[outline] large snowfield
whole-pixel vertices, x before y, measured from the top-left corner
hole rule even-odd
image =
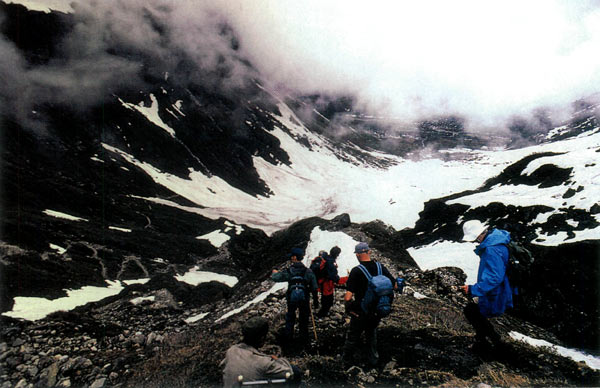
[[[358,161],[354,164],[340,160],[326,139],[309,131],[284,103],[280,102],[278,106],[281,116],[274,116],[280,123],[280,127],[271,132],[280,142],[282,147],[290,157],[291,165],[274,165],[257,156],[252,160],[258,173],[274,194],[268,197],[252,196],[231,186],[217,176],[209,177],[197,171],[191,171],[187,180],[165,173],[123,151],[105,144],[105,148],[145,171],[157,183],[203,207],[185,207],[163,199],[150,198],[146,200],[169,205],[214,219],[222,217],[272,233],[300,219],[315,216],[330,218],[342,213],[349,213],[353,222],[366,222],[379,219],[399,230],[414,226],[426,201],[479,187],[488,179],[496,175],[509,165],[528,155],[545,152],[554,152],[560,154],[536,159],[524,170],[524,174],[531,174],[542,164],[553,164],[559,167],[574,167],[569,186],[576,190],[579,186],[586,188],[567,199],[561,198],[567,187],[557,186],[541,189],[537,186],[517,185],[495,187],[490,191],[449,201],[448,204],[461,203],[474,207],[494,201],[508,205],[525,206],[541,204],[555,208],[547,217],[569,206],[589,210],[600,197],[600,166],[595,163],[600,142],[600,132],[598,128],[576,138],[514,150],[474,151],[464,150],[468,156],[461,160],[445,161],[438,159],[409,160],[389,155],[378,155],[396,163],[388,169],[372,167]],[[538,243],[546,245],[558,245],[566,241],[566,234],[549,237],[540,233]],[[575,241],[600,236],[600,227],[593,230],[577,231]],[[308,139],[311,149],[298,142],[299,138]],[[141,114],[148,115],[149,110],[138,109]],[[156,117],[147,115],[148,121],[155,122]]]

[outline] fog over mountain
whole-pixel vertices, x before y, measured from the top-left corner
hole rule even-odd
[[[136,82],[135,73],[139,62],[134,56],[120,57],[119,50],[132,49],[155,60],[157,70],[169,69],[180,77],[204,77],[207,71],[227,72],[228,83],[234,84],[257,70],[278,89],[295,94],[318,94],[355,97],[357,107],[368,113],[392,117],[403,123],[438,115],[456,115],[465,117],[468,130],[504,130],[515,116],[528,116],[537,108],[546,108],[557,121],[565,117],[564,108],[572,101],[598,92],[600,59],[596,49],[600,44],[600,10],[596,1],[507,1],[495,4],[472,1],[373,2],[341,1],[323,3],[318,1],[286,2],[263,0],[256,2],[180,2],[164,0],[134,1],[70,2],[56,0],[52,2],[23,1],[33,7],[77,12],[76,25],[62,46],[66,60],[33,69],[24,69],[13,53],[4,59],[6,76],[19,80],[37,96],[36,86],[50,87],[59,97],[74,98],[84,104],[99,96],[97,91],[127,82]],[[55,79],[51,85],[46,85],[48,75]],[[241,58],[250,60],[252,67],[246,66]],[[181,60],[182,52],[187,56],[186,63]]]

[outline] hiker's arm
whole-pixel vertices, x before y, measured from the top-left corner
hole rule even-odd
[[[273,281],[278,282],[285,282],[289,280],[288,272],[286,271],[279,271],[281,272],[276,272],[272,273],[271,278]]]
[[[505,265],[502,259],[502,246],[494,246],[490,247],[487,247],[481,256],[481,261],[480,265],[484,265],[479,282],[469,287],[470,294],[474,296],[484,296],[497,287],[503,281],[505,274]]]
[[[335,283],[338,283],[340,279],[337,269],[335,265],[332,261],[328,261],[327,264],[327,277]]]
[[[307,277],[308,282],[310,291],[312,293],[313,299],[313,304],[315,308],[319,308],[318,291],[318,286],[317,282],[316,277],[314,273],[310,272]]]
[[[346,291],[346,292],[344,295],[344,300],[345,310],[346,314],[352,314],[352,305],[353,293],[350,291]]]
[[[391,280],[394,290],[396,290],[398,289],[398,285],[396,280],[389,271],[386,267],[383,267],[382,273]]]
[[[285,378],[286,373],[290,373],[293,377],[293,370],[291,365],[286,358],[277,358],[269,357],[261,360],[262,363],[261,368],[265,377],[268,378]]]
[[[312,292],[316,292],[318,289],[318,284],[316,278],[316,276],[311,272],[309,277],[308,278],[308,282],[310,286]]]

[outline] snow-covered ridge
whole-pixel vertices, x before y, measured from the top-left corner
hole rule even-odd
[[[104,148],[119,155],[129,163],[142,169],[157,183],[203,207],[185,207],[163,199],[149,198],[144,199],[196,213],[212,219],[223,217],[239,223],[262,229],[269,234],[283,228],[300,219],[315,216],[330,218],[341,213],[348,213],[353,221],[364,223],[378,218],[398,230],[408,227],[413,227],[425,202],[431,199],[478,188],[489,178],[498,175],[504,168],[530,154],[544,152],[566,152],[560,155],[535,159],[523,173],[530,174],[543,164],[554,164],[558,166],[573,166],[574,170],[570,185],[574,189],[584,185],[584,189],[567,200],[568,206],[589,209],[600,195],[598,182],[599,167],[593,163],[600,135],[592,131],[572,139],[515,150],[474,151],[462,149],[466,160],[443,161],[436,159],[414,161],[377,153],[371,156],[393,160],[393,166],[385,169],[371,167],[349,156],[351,163],[339,159],[328,140],[306,128],[290,108],[276,94],[262,88],[278,100],[278,114],[271,114],[277,123],[270,133],[279,140],[281,148],[289,155],[290,165],[274,165],[259,156],[253,156],[254,168],[273,193],[270,197],[253,196],[233,187],[216,175],[208,176],[191,168],[189,176],[185,179],[163,172],[146,162],[137,160],[134,156],[104,143]],[[487,192],[459,198],[448,202],[479,206],[489,203],[491,197],[506,204],[529,206],[541,203],[558,209],[562,206],[565,187],[540,188],[526,185],[500,185]],[[121,102],[127,107],[145,114],[150,121],[174,135],[158,121],[159,102],[150,94],[152,104],[150,108]],[[222,231],[214,231],[198,238],[206,238],[219,248],[229,237]],[[547,237],[540,234],[540,240],[548,241]],[[588,238],[585,231],[580,238]],[[303,142],[310,144],[309,149]]]
[[[147,108],[142,101],[137,105],[130,103],[125,102],[119,98],[119,100],[123,106],[127,108],[140,113],[144,116],[151,122],[168,133],[173,137],[175,137],[175,132],[173,129],[163,122],[159,115],[159,105],[156,97],[150,93],[151,105]]]
[[[53,217],[60,218],[72,221],[85,221],[87,222],[88,220],[83,218],[74,216],[61,212],[60,212],[53,210],[47,209],[42,212],[46,214]]]
[[[490,176],[498,173],[518,156],[499,158],[492,152],[472,152],[472,163],[466,164],[459,161],[447,162],[435,159],[412,161],[374,152],[371,156],[389,159],[395,165],[386,169],[371,167],[355,159],[351,164],[336,157],[337,148],[331,146],[328,140],[308,130],[290,108],[280,100],[278,107],[280,114],[271,116],[278,122],[270,133],[279,140],[281,148],[289,155],[291,165],[274,165],[258,156],[253,156],[253,164],[259,176],[274,193],[268,197],[251,196],[233,187],[217,176],[207,176],[200,172],[192,170],[186,180],[164,172],[148,163],[138,160],[132,155],[108,144],[103,144],[104,148],[120,156],[132,165],[139,167],[157,183],[201,206],[197,208],[184,207],[162,199],[150,198],[144,199],[176,207],[214,219],[224,217],[239,223],[262,229],[269,234],[283,228],[300,219],[315,216],[329,218],[346,211],[355,222],[363,222],[380,219],[398,229],[412,227],[419,218],[418,214],[427,200],[467,189],[477,188]],[[310,149],[300,142],[301,137],[310,144]],[[130,109],[139,109],[138,105],[128,105]]]
[[[557,155],[545,156],[532,160],[521,173],[526,176],[530,175],[543,165],[552,165],[560,168],[572,170],[569,179],[565,184],[541,188],[536,185],[496,185],[490,190],[450,200],[447,204],[464,204],[473,207],[484,206],[491,202],[500,202],[506,205],[525,206],[543,205],[554,208],[554,210],[539,216],[533,223],[544,223],[551,215],[563,213],[567,209],[580,209],[588,211],[597,204],[600,197],[600,170],[599,155],[597,151],[600,146],[600,134],[593,131],[572,139],[536,146],[514,151],[506,151],[505,154],[514,154],[520,158],[534,153],[557,152]],[[542,245],[558,245],[565,242],[573,242],[588,239],[600,239],[600,227],[587,230],[574,230],[575,237],[567,240],[567,233],[559,233],[549,237],[538,230],[538,239],[533,241]],[[566,194],[570,189],[571,195]]]

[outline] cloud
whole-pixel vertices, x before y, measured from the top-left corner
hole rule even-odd
[[[93,1],[71,3],[73,12],[67,19],[70,25],[51,50],[55,55],[32,63],[25,60],[27,54],[5,39],[0,37],[0,49],[3,54],[0,60],[0,78],[14,81],[3,83],[10,86],[2,91],[2,98],[11,101],[12,107],[2,113],[12,113],[21,121],[26,120],[30,126],[29,116],[32,110],[47,103],[67,105],[74,109],[84,109],[98,104],[118,92],[145,90],[152,87],[168,73],[170,81],[186,86],[195,82],[205,87],[218,87],[225,90],[241,85],[253,71],[238,55],[234,34],[220,14],[202,2],[176,2],[168,0],[133,0]],[[33,27],[13,24],[11,28],[29,28]],[[36,1],[35,6],[44,8],[43,1]]]
[[[12,43],[0,38],[0,63],[0,82],[3,86],[0,90],[0,114],[4,115],[14,109],[14,101],[18,99],[21,93],[23,93],[25,83],[24,78],[25,71],[23,65],[22,57]]]
[[[545,0],[492,2],[486,1],[422,1],[402,2],[380,1],[296,1],[258,0],[250,2],[227,2],[232,24],[240,33],[240,39],[246,54],[267,78],[304,93],[324,92],[355,95],[364,104],[379,111],[412,118],[434,114],[462,114],[491,123],[547,105],[565,104],[598,90],[600,83],[600,8],[592,1]]]
[[[258,75],[285,92],[300,94],[316,93],[352,97],[355,107],[408,121],[438,115],[459,115],[467,118],[467,126],[493,126],[514,121],[514,116],[525,115],[537,108],[567,105],[574,100],[599,91],[600,79],[600,7],[593,1],[544,0],[491,2],[474,0],[439,1],[427,0],[406,2],[382,1],[290,1],[272,0],[234,1],[114,0],[71,2],[75,20],[74,29],[61,41],[62,57],[43,65],[25,70],[15,50],[5,41],[0,48],[10,54],[0,62],[3,77],[17,71],[25,89],[35,89],[30,94],[88,105],[119,88],[145,84],[139,74],[161,77],[168,71],[173,82],[235,87]],[[66,1],[52,0],[52,4],[68,9]],[[35,0],[39,7],[45,1]]]

